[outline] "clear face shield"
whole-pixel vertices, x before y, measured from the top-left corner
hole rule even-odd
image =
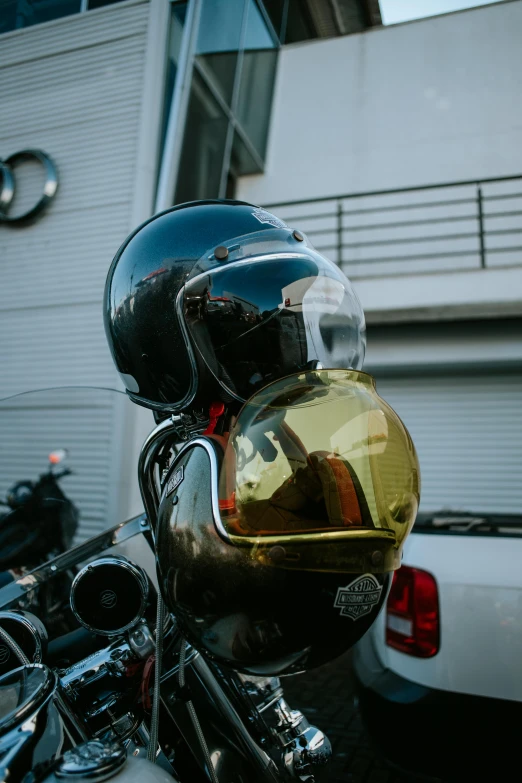
[[[230,432],[219,480],[219,509],[222,526],[231,543],[251,549],[251,556],[269,565],[306,570],[366,573],[383,573],[399,568],[403,543],[415,521],[420,497],[420,473],[415,449],[407,430],[392,409],[377,395],[373,378],[363,372],[340,370],[315,370],[282,379],[262,389],[244,405]]]
[[[359,368],[364,360],[365,340],[364,315],[359,301],[348,280],[336,265],[324,258],[304,242],[297,242],[289,229],[274,229],[235,240],[228,250],[226,262],[220,265],[212,250],[201,259],[180,294],[181,319],[198,353],[219,382],[233,398],[245,403],[259,388],[290,374],[318,368]]]

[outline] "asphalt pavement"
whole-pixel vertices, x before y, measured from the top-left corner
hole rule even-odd
[[[408,783],[417,779],[395,770],[391,770],[373,747],[365,731],[355,704],[354,682],[351,664],[351,656],[349,652],[332,663],[310,672],[283,679],[285,698],[292,708],[301,710],[310,722],[325,732],[332,743],[333,757],[324,780],[330,783]]]

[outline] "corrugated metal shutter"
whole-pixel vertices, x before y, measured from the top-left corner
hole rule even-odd
[[[520,513],[522,509],[522,375],[505,373],[496,375],[444,375],[420,377],[377,378],[377,391],[397,412],[408,428],[418,450],[422,481],[421,511],[436,511],[445,509],[470,511],[480,513]]]
[[[31,146],[51,154],[59,169],[60,183],[57,197],[46,214],[34,224],[15,229],[0,225],[0,260],[3,282],[0,291],[0,399],[15,392],[65,384],[119,386],[103,332],[102,301],[105,278],[112,256],[131,229],[148,19],[148,2],[111,6],[0,36],[0,158]],[[121,464],[121,422],[110,406],[71,418],[61,436],[53,431],[44,411],[24,421],[26,442],[20,442],[21,462],[13,458],[13,449],[2,448],[0,456],[0,491],[12,480],[35,477],[45,466],[45,456],[51,448],[69,445],[75,476],[65,480],[82,509],[81,539],[118,521],[111,512],[120,478],[112,470]],[[41,192],[40,172],[27,167],[17,189],[17,211]],[[13,421],[13,433],[20,423]]]

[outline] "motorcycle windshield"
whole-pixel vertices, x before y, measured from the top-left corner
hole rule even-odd
[[[34,565],[116,524],[129,509],[125,507],[125,494],[129,492],[131,482],[135,481],[137,458],[124,460],[126,419],[133,407],[124,392],[113,389],[92,387],[59,387],[27,392],[0,399],[0,549],[0,570]],[[149,431],[155,426],[151,415]]]

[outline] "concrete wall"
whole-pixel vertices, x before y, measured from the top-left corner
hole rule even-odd
[[[522,1],[509,2],[324,41],[315,41],[283,47],[280,56],[265,174],[241,178],[238,197],[267,204],[280,201],[522,173],[522,104],[519,99],[522,89]]]
[[[522,174],[522,45],[522,1],[508,2],[334,39],[284,47],[281,51],[265,174],[241,178],[238,197],[264,205],[282,201]],[[485,230],[506,229],[514,233],[488,237],[488,270],[481,269],[475,186],[368,200],[344,200],[345,210],[427,201],[468,198],[469,205],[414,211],[410,218],[465,216],[459,222],[404,228],[360,231],[366,224],[406,220],[409,214],[404,210],[343,218],[350,247],[337,259],[336,215],[309,221],[296,219],[291,222],[305,230],[324,229],[316,243],[352,277],[370,322],[508,316],[519,314],[522,297],[522,256],[520,249],[521,217],[489,218],[489,211],[522,210],[521,181],[483,187],[484,197],[510,193],[508,200],[486,203]],[[336,213],[336,202],[275,209],[283,216]],[[396,260],[374,263],[371,256],[393,256]],[[445,235],[460,232],[469,238],[447,240]],[[364,246],[364,240],[393,240],[388,247],[383,241]],[[423,237],[427,232],[438,237],[428,245]],[[356,234],[348,235],[353,219],[358,226]]]

